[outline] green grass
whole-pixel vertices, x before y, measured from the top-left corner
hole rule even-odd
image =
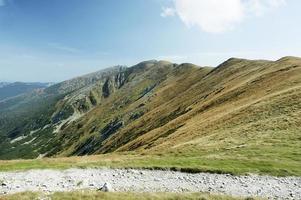
[[[278,176],[301,176],[300,162],[296,161],[285,162],[274,160],[262,160],[231,158],[224,159],[208,158],[200,156],[173,156],[143,155],[108,154],[103,155],[80,157],[58,158],[53,158],[29,160],[0,161],[0,171],[4,171],[38,169],[57,169],[80,168],[96,168],[100,167],[117,168],[127,168],[175,170],[194,173],[197,172],[226,173],[240,175],[249,173],[264,174]]]
[[[94,200],[98,199],[105,200],[160,200],[179,200],[183,199],[192,200],[243,200],[243,198],[236,198],[228,196],[214,195],[205,194],[201,193],[180,193],[182,194],[174,193],[106,193],[93,191],[89,191],[83,190],[85,191],[67,192],[59,192],[49,195],[28,192],[5,196],[0,199],[7,200],[28,200],[37,199],[45,197],[51,198],[51,200]],[[247,200],[251,200],[254,198],[244,198]]]

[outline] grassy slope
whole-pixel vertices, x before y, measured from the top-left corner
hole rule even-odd
[[[296,58],[285,58],[275,62],[238,60],[232,59],[222,65],[192,87],[181,96],[173,99],[168,104],[174,106],[188,102],[182,102],[182,96],[189,97],[194,103],[190,106],[192,110],[186,114],[170,122],[166,125],[151,131],[123,146],[119,150],[129,150],[134,146],[138,146],[139,151],[148,155],[161,155],[171,162],[177,162],[181,165],[206,169],[208,166],[225,171],[240,172],[245,171],[283,175],[300,175],[301,157],[301,60]],[[164,136],[167,130],[175,130],[171,135]],[[153,147],[149,149],[150,140]],[[181,123],[185,125],[178,128]]]
[[[225,172],[237,174],[250,172],[262,174],[283,175],[301,175],[301,133],[300,129],[301,119],[301,59],[287,57],[276,62],[264,61],[252,61],[237,59],[230,59],[214,70],[207,68],[200,68],[190,65],[180,65],[170,72],[170,68],[160,68],[143,76],[132,77],[131,82],[104,101],[101,105],[94,109],[77,122],[67,127],[60,135],[66,143],[59,156],[76,154],[76,149],[82,144],[98,147],[90,153],[96,152],[100,153],[116,150],[123,153],[116,153],[105,155],[80,158],[76,157],[40,160],[1,162],[0,169],[5,170],[10,168],[17,169],[39,167],[92,167],[90,166],[180,168],[189,171],[204,171]],[[124,126],[111,137],[97,144],[98,133],[107,123],[116,118],[124,120]],[[159,84],[153,90],[142,97],[138,98],[142,91],[155,83]],[[129,120],[131,113],[143,111],[144,115],[135,120]],[[152,78],[154,74],[163,74],[169,72],[161,81],[157,81],[161,76]],[[88,138],[93,138],[92,143]]]
[[[142,82],[133,86],[129,85],[112,95],[106,102],[89,113],[79,122],[84,125],[77,131],[78,125],[68,127],[66,133],[72,132],[75,139],[79,131],[82,135],[78,141],[81,143],[83,138],[98,137],[98,132],[90,133],[93,127],[118,117],[124,119],[130,113],[135,112],[139,105],[143,104],[144,115],[138,119],[125,124],[123,128],[101,143],[96,143],[99,153],[114,151],[123,152],[130,151],[134,154],[144,155],[142,159],[138,157],[131,161],[123,160],[117,164],[112,162],[112,166],[153,167],[175,167],[198,171],[216,171],[233,173],[237,174],[251,172],[263,174],[284,175],[301,175],[301,144],[300,140],[301,136],[301,59],[288,57],[275,62],[267,61],[253,61],[238,59],[230,59],[214,70],[207,68],[198,68],[189,64],[178,66],[148,95],[135,101],[125,101],[129,97],[135,98],[144,87],[151,85],[152,79],[142,78]],[[72,155],[77,145],[72,145],[67,151],[63,150],[62,155]],[[158,74],[153,72],[149,75]],[[117,107],[113,105],[123,105]]]
[[[147,110],[152,109],[147,106],[152,95],[154,88],[161,83],[172,70],[174,66],[170,63],[156,63],[154,67],[152,63],[150,64],[140,64],[132,68],[126,83],[122,88],[103,100],[99,106],[89,112],[77,122],[66,127],[59,136],[60,140],[64,141],[64,145],[60,150],[60,154],[64,156],[77,155],[81,153],[83,148],[91,146],[90,148],[87,148],[87,153],[95,153],[102,145],[101,143],[103,139],[101,133],[104,128],[113,121],[118,120],[123,122],[123,127],[126,127],[136,120],[131,118],[134,114],[147,112]],[[105,149],[108,151],[113,151],[115,145]],[[126,140],[131,138],[125,137],[124,139]]]
[[[56,141],[52,141],[47,144],[48,140],[53,137],[52,128],[46,128],[42,130],[42,126],[43,127],[51,122],[50,116],[54,111],[56,102],[62,97],[58,95],[45,95],[38,91],[36,92],[30,93],[17,97],[11,101],[3,102],[0,103],[0,139],[1,137],[0,146],[1,146],[0,153],[0,158],[5,159],[30,158],[37,157],[39,154],[37,147],[41,149],[44,148],[47,150],[51,149],[51,145]],[[34,138],[41,143],[39,145],[37,142],[36,146],[27,145],[23,145],[24,143],[32,140]],[[21,142],[10,143],[11,140],[21,136],[29,136]],[[38,130],[37,132],[30,134],[31,131]]]
[[[139,193],[141,194],[133,193],[105,193],[93,191],[79,191],[77,192],[68,192],[62,193],[64,192],[55,193],[51,195],[46,196],[49,197],[53,200],[58,200],[62,199],[71,200],[83,200],[100,199],[105,200],[109,199],[120,200],[178,200],[182,199],[193,200],[242,200],[243,198],[237,198],[226,196],[213,195],[196,193],[177,194],[173,193]],[[37,199],[40,197],[45,197],[46,195],[36,193],[19,193],[21,194],[9,195],[2,198],[0,197],[1,200],[20,200],[20,199],[24,200]],[[246,199],[253,200],[253,198],[245,198]]]
[[[186,172],[193,172],[228,173],[238,175],[242,175],[251,172],[261,174],[280,176],[294,175],[299,176],[301,175],[300,169],[298,164],[294,165],[290,163],[276,164],[275,163],[269,164],[266,162],[257,162],[252,160],[247,162],[236,159],[208,159],[201,156],[190,156],[168,155],[164,156],[152,155],[139,155],[126,152],[122,154],[110,154],[79,157],[57,158],[49,158],[29,160],[22,160],[0,161],[0,171],[13,171],[18,170],[41,169],[57,169],[106,167],[113,168],[126,168],[174,170]]]

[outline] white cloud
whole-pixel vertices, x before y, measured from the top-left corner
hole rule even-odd
[[[163,8],[163,10],[161,14],[162,17],[175,16],[176,12],[176,10],[172,8]]]
[[[245,2],[246,12],[251,15],[255,15],[260,16],[264,15],[268,10],[279,7],[286,4],[286,0],[249,0]]]
[[[173,0],[173,6],[168,8],[164,8],[161,14],[162,17],[174,16],[176,15],[189,27],[194,26],[198,26],[204,31],[212,33],[218,33],[233,29],[237,25],[241,23],[246,17],[263,15],[265,13],[269,10],[283,5],[286,3],[286,0],[220,0]]]

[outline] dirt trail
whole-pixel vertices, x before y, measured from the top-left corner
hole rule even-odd
[[[106,183],[110,185],[111,191],[148,192],[209,192],[215,194],[223,194],[246,197],[253,197],[257,196],[272,199],[301,199],[301,177],[285,177],[259,176],[255,175],[245,176],[238,176],[202,173],[193,174],[169,171],[132,170],[102,169],[70,169],[61,171],[57,170],[33,170],[21,172],[0,172],[0,195],[9,194],[26,191],[41,191],[48,193],[59,191],[68,191],[84,189],[90,189],[95,190],[100,188]]]

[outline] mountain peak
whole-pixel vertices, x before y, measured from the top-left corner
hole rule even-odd
[[[301,58],[300,57],[290,56],[287,56],[283,57],[277,60],[277,62],[281,62],[292,61],[301,61]]]

